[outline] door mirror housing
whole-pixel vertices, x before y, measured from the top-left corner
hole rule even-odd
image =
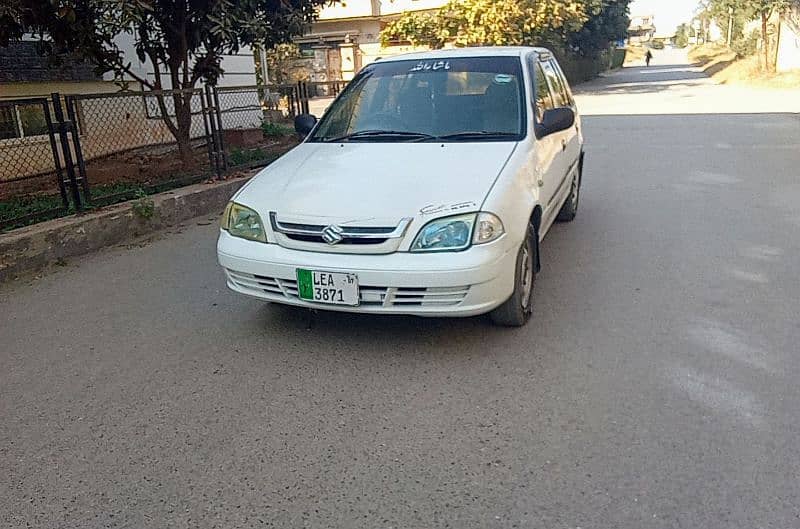
[[[316,124],[317,120],[316,116],[309,114],[300,114],[295,117],[294,122],[294,126],[297,133],[301,138],[305,138],[309,134]]]
[[[546,110],[541,121],[537,126],[537,137],[541,138],[554,133],[569,129],[575,124],[576,116],[574,111],[571,108],[565,107]]]

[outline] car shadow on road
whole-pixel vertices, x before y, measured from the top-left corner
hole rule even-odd
[[[260,312],[267,324],[296,330],[312,331],[332,338],[354,336],[366,338],[380,334],[381,339],[390,339],[422,333],[428,336],[441,334],[474,332],[479,329],[481,333],[495,328],[488,316],[480,316],[465,318],[422,317],[399,315],[375,314],[361,314],[313,309],[275,304],[266,304]]]

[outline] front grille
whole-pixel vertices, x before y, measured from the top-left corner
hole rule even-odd
[[[406,218],[401,219],[398,224],[389,226],[352,226],[348,224],[341,225],[333,224],[326,225],[279,220],[276,212],[270,212],[270,223],[278,244],[285,247],[296,249],[329,252],[352,253],[365,253],[384,254],[396,251],[412,219]]]
[[[397,228],[393,227],[348,227],[346,228],[346,232],[361,235],[386,235],[387,237]],[[278,223],[276,218],[275,223],[284,230],[312,232],[322,232],[326,226],[324,225],[302,224],[283,222]],[[274,213],[272,218],[275,218]]]
[[[469,291],[469,286],[424,288],[373,286],[359,285],[360,301],[360,306],[391,308],[430,307],[444,307],[458,305],[464,300]],[[228,270],[228,275],[231,281],[239,288],[260,297],[265,297],[274,301],[299,299],[296,279],[283,279],[242,273]]]
[[[376,245],[385,243],[388,239],[385,238],[381,239],[369,238],[371,239],[343,238],[341,242],[336,244],[349,245]],[[287,238],[296,241],[323,244],[327,244],[321,236],[305,235],[285,234]]]

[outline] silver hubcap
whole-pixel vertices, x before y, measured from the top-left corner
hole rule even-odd
[[[532,292],[533,284],[533,273],[532,275],[533,267],[531,254],[527,245],[522,248],[521,270],[522,290],[521,302],[523,307],[527,307],[529,304]]]

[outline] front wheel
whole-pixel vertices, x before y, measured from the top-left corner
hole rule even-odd
[[[525,325],[529,320],[532,314],[534,285],[535,281],[537,257],[537,246],[534,238],[538,236],[532,226],[518,253],[516,264],[514,290],[510,298],[502,305],[490,313],[490,317],[495,324],[510,327],[520,327]]]

